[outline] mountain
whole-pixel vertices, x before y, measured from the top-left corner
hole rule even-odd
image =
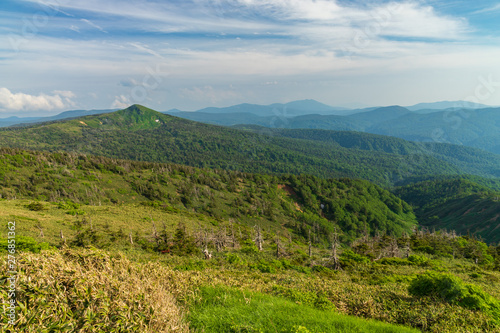
[[[405,107],[410,111],[427,110],[434,110],[457,109],[475,109],[488,108],[492,106],[483,104],[464,101],[440,101],[442,102],[426,103],[420,103],[410,106]]]
[[[249,127],[249,126],[242,125],[235,127],[253,131],[257,133],[266,133],[271,136],[277,136],[298,139],[317,141],[340,146],[347,149],[387,153],[406,156],[418,159],[424,156],[431,156],[436,159],[443,161],[460,169],[465,173],[472,174],[478,174],[477,171],[482,170],[483,175],[489,174],[494,177],[500,177],[500,156],[474,148],[449,144],[444,144],[429,142],[424,143],[407,141],[399,138],[358,132],[354,132],[307,129],[266,129],[256,126]],[[415,163],[413,167],[417,167],[418,163]]]
[[[376,123],[365,129],[368,132],[378,134],[394,136],[414,141],[443,142],[468,146],[479,148],[500,154],[500,108],[486,108],[488,109],[468,110],[464,109],[452,111],[439,111],[428,114],[418,114],[412,113],[404,115],[394,120]]]
[[[397,188],[392,192],[412,205],[421,225],[438,230],[453,230],[462,235],[470,234],[480,237],[489,243],[500,243],[500,192],[495,192],[485,187],[466,179],[458,178],[443,179],[430,180]]]
[[[0,127],[5,127],[18,124],[25,123],[34,122],[39,119],[41,118],[37,117],[23,117],[11,116],[13,117],[4,118],[0,118]]]
[[[280,114],[275,107],[275,115],[269,116],[259,116],[250,112],[253,107],[247,106],[239,108],[227,108],[225,113],[214,113],[194,112],[172,113],[176,116],[197,121],[225,126],[242,125],[257,125],[270,128],[311,129],[320,129],[342,131],[356,131],[397,137],[412,141],[447,143],[467,146],[482,149],[493,153],[500,154],[500,108],[472,109],[460,109],[434,110],[430,112],[414,112],[399,106],[394,106],[361,110],[353,110],[354,114],[345,115],[319,114],[312,114],[293,116],[289,109],[284,113]],[[274,113],[268,107],[260,107],[264,114]],[[206,111],[219,112],[222,110],[214,108]]]
[[[62,202],[62,209],[77,211],[80,204],[95,206],[117,204],[126,206],[143,202],[143,210],[165,207],[164,212],[175,212],[189,216],[196,212],[198,221],[210,220],[213,224],[235,218],[243,225],[252,227],[257,223],[269,226],[274,230],[284,227],[299,237],[304,237],[305,228],[314,227],[314,235],[326,243],[331,232],[337,227],[345,241],[359,237],[364,230],[375,236],[378,232],[398,235],[410,231],[417,223],[410,206],[383,188],[364,180],[340,179],[321,179],[308,175],[274,176],[217,170],[201,169],[179,165],[128,161],[72,153],[49,153],[0,148],[0,199],[37,199],[54,202]],[[74,234],[74,230],[66,227],[65,234]]]
[[[249,113],[263,117],[291,117],[312,114],[345,115],[354,113],[359,111],[338,107],[334,107],[309,99],[296,101],[283,104],[281,103],[276,103],[269,105],[264,105],[250,104],[246,103],[223,108],[211,107],[198,110],[196,113],[214,113],[218,114],[231,113]]]
[[[500,177],[500,156],[472,149],[468,150],[457,146],[436,144],[430,152],[411,145],[407,154],[381,152],[376,150],[364,150],[342,147],[339,143],[305,138],[294,138],[276,135],[267,129],[257,132],[203,124],[163,114],[141,106],[136,105],[111,113],[87,116],[74,119],[34,125],[22,128],[0,128],[0,141],[3,146],[52,151],[64,150],[126,159],[156,162],[171,162],[200,167],[205,167],[264,173],[310,174],[325,178],[338,177],[363,178],[385,185],[392,185],[411,177],[423,177],[431,175],[454,175],[467,173],[489,177]],[[385,141],[384,137],[375,137],[375,141]],[[453,156],[461,156],[460,160]]]
[[[107,113],[113,112],[119,109],[105,109],[103,110],[78,110],[66,111],[59,114],[53,116],[43,117],[12,117],[8,118],[0,119],[0,127],[4,127],[16,125],[38,123],[45,122],[64,119],[75,118],[84,116],[89,115]]]
[[[382,107],[348,116],[347,118],[359,121],[365,123],[369,124],[372,126],[375,124],[396,119],[403,116],[410,114],[409,110],[403,107],[399,106],[389,106],[387,107]]]

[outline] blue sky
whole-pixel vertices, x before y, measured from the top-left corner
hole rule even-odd
[[[310,98],[335,106],[388,105],[408,105],[445,100],[469,100],[490,105],[500,105],[500,1],[362,1],[332,0],[210,0],[163,1],[73,0],[3,0],[0,6],[0,117],[55,114],[67,109],[120,108],[136,102],[162,111],[174,108],[192,110],[208,106],[226,106],[243,102],[265,104]]]

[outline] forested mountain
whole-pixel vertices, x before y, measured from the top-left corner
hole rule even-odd
[[[478,148],[500,154],[500,108],[431,110],[433,112],[413,112],[399,106],[366,109],[365,111],[356,109],[356,113],[350,115],[312,114],[295,116],[278,112],[269,112],[262,116],[253,112],[251,107],[245,109],[245,112],[224,113],[182,112],[173,114],[184,118],[202,122],[227,126],[247,124],[257,125],[272,128],[307,129],[320,129],[342,131],[357,131],[397,137],[412,141],[446,143],[462,145]]]
[[[80,117],[88,115],[100,114],[113,112],[119,109],[104,109],[102,110],[76,110],[66,111],[59,114],[53,116],[39,117],[12,117],[0,119],[0,127],[4,127],[16,125],[16,126],[20,126],[24,124],[28,124],[39,123],[57,120],[68,119]]]
[[[0,139],[3,146],[54,151],[59,150],[72,151],[112,157],[155,162],[171,162],[200,167],[219,168],[249,172],[272,173],[310,174],[325,178],[340,177],[363,178],[387,185],[394,184],[410,177],[422,177],[432,175],[447,175],[468,173],[490,177],[499,176],[500,156],[473,150],[466,150],[450,145],[435,145],[431,154],[421,150],[415,150],[408,154],[404,154],[346,148],[337,143],[282,137],[266,132],[257,133],[198,123],[159,113],[141,106],[135,105],[126,109],[112,113],[84,117],[76,119],[30,126],[25,128],[5,128],[0,130]],[[454,159],[457,154],[462,154],[464,158]],[[474,159],[464,159],[472,154]]]
[[[335,227],[344,241],[352,240],[366,233],[374,235],[378,233],[396,235],[410,231],[418,224],[409,205],[381,187],[364,180],[338,179],[322,179],[309,175],[272,176],[220,170],[202,169],[179,165],[128,161],[89,156],[73,153],[55,153],[35,152],[3,148],[0,152],[0,199],[34,199],[53,202],[70,201],[77,204],[97,205],[106,204],[130,204],[143,202],[147,206],[163,208],[168,211],[192,211],[217,220],[237,219],[241,223],[253,226],[257,221],[263,226],[270,226],[273,230],[285,227],[298,236],[306,238],[308,230],[313,231],[313,236],[326,243]]]
[[[430,180],[397,188],[394,193],[407,202],[412,204],[421,225],[431,228],[453,230],[460,234],[472,234],[480,237],[490,243],[500,243],[500,191],[493,191],[486,187],[466,179],[458,178]]]
[[[419,164],[418,160],[423,156],[431,156],[457,167],[466,174],[478,174],[476,170],[482,170],[483,176],[488,174],[494,177],[500,177],[500,156],[477,149],[469,147],[448,144],[432,143],[412,142],[393,137],[358,132],[344,131],[337,131],[306,129],[267,129],[257,126],[248,126],[242,125],[235,128],[244,129],[271,136],[275,136],[329,143],[335,146],[339,145],[344,148],[353,149],[361,151],[377,151],[383,153],[395,154],[404,156],[409,155],[412,159],[412,167],[418,168]]]

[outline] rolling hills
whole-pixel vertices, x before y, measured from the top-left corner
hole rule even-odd
[[[126,109],[110,113],[17,128],[0,128],[0,144],[4,146],[31,149],[55,151],[60,150],[151,162],[170,162],[194,166],[263,173],[292,174],[310,174],[325,178],[339,177],[362,178],[386,185],[392,185],[411,177],[423,177],[431,175],[452,175],[468,173],[488,177],[498,177],[500,173],[500,156],[472,149],[464,150],[457,146],[435,144],[430,152],[401,141],[399,145],[407,145],[408,153],[400,155],[397,151],[387,152],[347,148],[335,142],[305,138],[300,139],[282,136],[265,131],[253,132],[199,123],[163,114],[141,106],[135,105]],[[385,141],[384,137],[373,136],[372,141]]]
[[[448,143],[473,147],[500,154],[500,108],[464,109],[458,109],[454,108],[442,110],[412,111],[399,106],[393,106],[378,108],[371,108],[364,110],[356,110],[351,114],[328,114],[317,112],[306,114],[295,115],[291,113],[273,112],[266,109],[266,113],[256,111],[254,107],[247,106],[243,112],[236,108],[229,108],[224,112],[220,109],[212,109],[207,114],[204,109],[197,112],[177,112],[172,114],[176,116],[197,121],[227,126],[249,124],[273,128],[304,129],[320,129],[342,131],[357,131],[396,137],[412,141],[427,142]]]
[[[429,180],[397,188],[394,193],[412,205],[419,220],[420,225],[433,229],[439,229],[453,230],[459,234],[464,235],[468,234],[480,237],[489,243],[500,243],[500,191],[496,192],[469,180],[460,178]]]
[[[234,218],[244,225],[251,226],[257,222],[274,230],[284,227],[299,237],[307,237],[306,230],[312,228],[314,236],[326,243],[335,226],[344,240],[354,239],[364,233],[385,233],[397,235],[410,231],[417,223],[409,205],[382,188],[367,181],[346,179],[322,179],[312,176],[272,176],[219,170],[201,169],[178,165],[128,161],[89,156],[73,153],[54,153],[34,152],[0,148],[0,199],[34,199],[46,202],[62,202],[65,209],[78,215],[78,208],[73,204],[94,206],[107,205],[133,205],[143,203],[144,208],[136,208],[140,211],[156,208],[168,212],[195,213],[202,217],[200,221],[209,220],[216,224]],[[73,235],[74,231],[65,227],[64,233]]]

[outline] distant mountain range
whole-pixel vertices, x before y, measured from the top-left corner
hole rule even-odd
[[[0,127],[4,127],[16,125],[37,123],[48,122],[58,120],[75,118],[84,116],[98,114],[114,112],[120,109],[103,109],[101,110],[76,110],[66,111],[59,114],[53,116],[41,117],[19,117],[15,116],[7,118],[0,118]]]
[[[350,109],[330,106],[313,100],[301,100],[282,104],[278,103],[268,105],[242,104],[221,108],[211,107],[192,112],[187,112],[173,109],[163,113],[191,120],[205,123],[225,126],[244,125],[256,125],[269,128],[310,129],[321,129],[341,131],[355,131],[392,136],[412,141],[449,143],[473,147],[500,154],[500,108],[487,107],[486,105],[460,101],[450,102],[422,103],[407,107],[396,106],[380,107],[373,107],[362,109]],[[115,110],[78,110],[64,112],[55,116],[36,118],[23,118],[13,117],[0,119],[0,127],[38,123],[79,117],[88,115],[109,113]],[[475,109],[463,109],[463,105]]]
[[[283,107],[273,109],[268,106],[253,106],[248,104],[222,109],[210,108],[209,112],[205,109],[195,112],[167,112],[169,114],[196,121],[226,126],[243,125],[257,125],[270,128],[309,129],[320,129],[340,131],[355,131],[392,136],[412,141],[448,143],[469,146],[500,154],[500,108],[462,109],[449,108],[445,109],[426,109],[418,111],[412,111],[407,108],[396,106],[350,110],[331,111],[328,115],[324,109],[317,112],[309,111],[300,111]],[[446,107],[454,103],[458,106],[459,102],[434,103],[436,107],[441,106]],[[431,104],[421,105],[433,108]],[[300,112],[312,112],[309,114],[300,114]]]
[[[249,172],[267,173],[310,174],[325,178],[338,177],[363,178],[384,185],[403,184],[410,178],[424,179],[431,175],[453,175],[470,174],[488,177],[500,177],[500,156],[472,148],[436,143],[419,144],[391,137],[352,132],[341,133],[321,130],[275,130],[263,127],[240,129],[203,124],[160,113],[142,106],[135,105],[126,109],[110,113],[80,117],[75,119],[26,126],[0,129],[0,141],[3,146],[50,151],[64,150],[118,158],[156,162],[172,162],[194,166],[227,169]]]

